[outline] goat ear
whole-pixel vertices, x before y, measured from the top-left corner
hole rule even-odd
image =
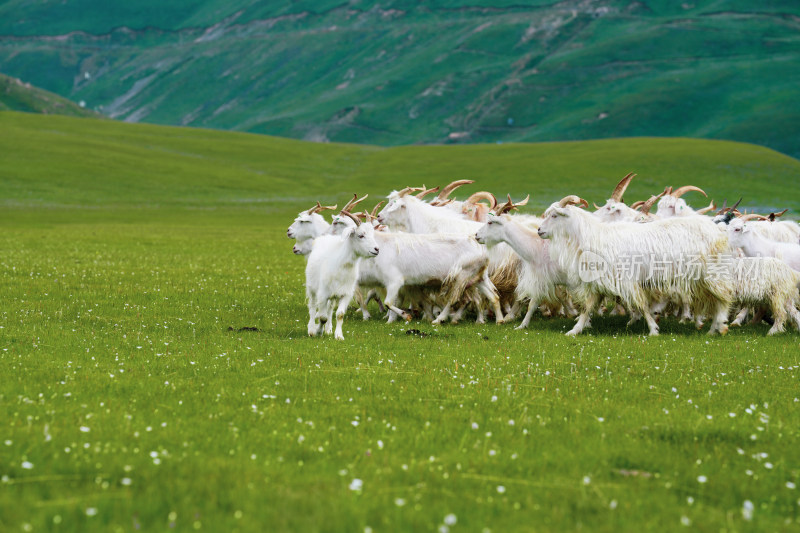
[[[355,231],[355,227],[351,226],[349,226],[343,231],[342,235],[343,239],[346,239],[354,236]]]

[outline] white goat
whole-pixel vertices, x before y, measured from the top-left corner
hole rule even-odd
[[[293,222],[287,230],[287,236],[291,239],[295,239],[298,243],[315,238],[325,233],[330,229],[330,225],[319,213],[324,210],[334,210],[338,206],[322,206],[318,201],[316,206],[308,210],[300,212]]]
[[[465,219],[457,212],[428,204],[408,194],[411,188],[390,194],[386,205],[378,215],[378,220],[394,231],[404,231],[417,234],[447,233],[474,236],[483,224]],[[512,299],[517,282],[516,276],[519,258],[508,246],[500,245],[489,252],[489,276],[503,300]],[[497,320],[503,320],[501,315]]]
[[[731,275],[733,279],[735,292],[734,301],[740,305],[749,306],[757,306],[766,305],[772,312],[774,323],[767,335],[773,335],[783,331],[787,315],[793,320],[796,328],[800,331],[800,314],[796,308],[800,303],[800,294],[797,289],[800,282],[800,272],[794,270],[781,260],[771,257],[734,257],[732,261]]]
[[[764,238],[775,241],[797,244],[800,243],[800,226],[797,222],[789,220],[777,220],[789,210],[787,209],[779,213],[774,212],[767,216],[763,216],[754,214],[743,215],[736,210],[742,198],[733,207],[723,207],[714,218],[714,222],[724,225],[728,224],[737,216],[746,220],[755,219],[751,225],[750,228]]]
[[[472,237],[465,235],[426,234],[422,235],[401,233],[377,232],[373,235],[382,253],[375,260],[363,265],[358,284],[365,286],[381,286],[386,288],[385,305],[392,311],[409,321],[411,317],[396,305],[400,288],[412,286],[441,285],[445,293],[442,310],[433,322],[437,324],[448,318],[451,307],[464,291],[474,286],[492,305],[498,321],[502,321],[503,317],[496,291],[487,274],[488,258],[483,248]]]
[[[800,271],[800,244],[780,242],[765,238],[752,230],[752,222],[746,221],[745,217],[734,219],[728,224],[727,229],[731,246],[740,248],[747,257],[775,257],[782,260],[795,270]]]
[[[317,238],[308,257],[306,269],[306,293],[309,312],[308,335],[316,336],[323,326],[326,334],[331,333],[333,308],[338,304],[336,311],[336,323],[335,339],[343,340],[342,326],[345,312],[355,293],[361,258],[378,256],[379,249],[374,237],[374,228],[368,224],[363,224],[353,217],[356,227],[346,229],[341,236],[324,235]]]
[[[616,186],[611,196],[602,207],[595,204],[596,211],[592,214],[602,220],[606,222],[633,221],[639,214],[637,211],[627,205],[623,201],[623,196],[628,186],[636,174],[630,172]]]
[[[557,286],[567,284],[567,275],[551,258],[549,252],[549,243],[536,233],[541,219],[530,218],[522,219],[504,213],[515,207],[509,196],[508,202],[499,208],[497,214],[489,213],[487,222],[478,232],[476,237],[479,242],[487,245],[490,249],[500,243],[506,243],[523,259],[516,292],[518,300],[530,298],[527,312],[522,322],[516,329],[527,328],[534,312],[543,301],[558,303]],[[569,306],[569,302],[564,302],[565,306]]]
[[[551,257],[569,275],[570,289],[583,300],[584,309],[575,326],[567,335],[577,335],[588,325],[591,314],[603,296],[617,296],[629,310],[640,312],[647,322],[651,335],[658,335],[658,327],[649,307],[650,301],[668,297],[689,299],[704,311],[709,310],[714,317],[709,333],[726,334],[728,309],[733,295],[732,281],[722,276],[718,279],[709,275],[709,271],[717,268],[722,256],[728,249],[727,236],[707,217],[681,217],[642,224],[632,223],[605,224],[573,204],[587,205],[585,201],[575,196],[568,196],[549,207],[538,233],[541,237],[553,239],[550,248]]]
[[[410,233],[449,233],[474,234],[481,225],[481,223],[465,219],[461,214],[452,210],[431,205],[409,194],[414,189],[406,188],[400,191],[396,191],[387,196],[387,203],[379,213],[378,218],[379,222],[386,225],[392,231],[406,231]]]
[[[656,214],[660,218],[668,218],[686,216],[692,216],[699,213],[691,208],[681,196],[687,192],[692,191],[696,191],[701,193],[707,197],[706,193],[701,189],[691,185],[687,185],[674,190],[669,186],[665,195],[659,200]]]

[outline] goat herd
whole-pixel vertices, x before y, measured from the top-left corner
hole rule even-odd
[[[354,213],[355,206],[366,198],[355,197],[328,223],[320,213],[337,208],[317,205],[299,214],[286,233],[295,240],[294,253],[307,256],[306,291],[309,315],[308,335],[331,334],[334,307],[336,312],[335,338],[341,339],[344,314],[354,296],[366,321],[370,316],[366,304],[374,297],[382,311],[388,308],[388,322],[420,313],[435,324],[457,320],[473,309],[480,324],[491,310],[497,323],[514,321],[526,300],[528,309],[517,329],[526,328],[537,309],[547,316],[578,316],[576,324],[567,334],[576,336],[589,326],[592,312],[630,313],[630,324],[643,317],[651,335],[658,335],[657,317],[670,312],[701,327],[707,318],[711,320],[709,334],[726,334],[730,312],[737,313],[732,325],[741,325],[751,312],[757,322],[771,313],[773,323],[769,335],[781,332],[788,317],[800,331],[800,294],[800,224],[778,220],[785,212],[765,216],[739,213],[737,204],[712,213],[714,204],[696,211],[681,197],[691,191],[706,193],[694,186],[670,187],[647,200],[627,206],[621,197],[635,174],[628,174],[619,182],[606,204],[589,213],[586,201],[572,194],[551,205],[541,217],[511,213],[529,201],[499,203],[490,192],[477,192],[462,202],[449,198],[454,190],[472,180],[453,181],[429,202],[424,198],[440,190],[408,187],[388,195],[384,209]]]

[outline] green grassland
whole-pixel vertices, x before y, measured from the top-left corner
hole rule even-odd
[[[342,203],[354,192],[369,192],[373,200],[402,185],[443,184],[459,177],[478,180],[457,196],[481,189],[520,196],[532,193],[532,213],[569,193],[600,203],[624,173],[638,172],[627,196],[639,199],[667,185],[699,184],[717,199],[744,196],[743,205],[799,209],[800,162],[759,146],[683,139],[626,139],[567,143],[385,148],[337,144],[324,145],[246,134],[1,112],[0,302],[0,529],[4,531],[128,531],[132,530],[279,531],[455,531],[654,530],[795,530],[800,519],[800,389],[800,335],[795,332],[767,339],[765,324],[733,330],[724,338],[709,337],[671,319],[662,320],[662,336],[648,339],[643,323],[625,329],[626,317],[596,318],[587,336],[565,338],[571,320],[536,318],[525,333],[506,325],[387,324],[348,313],[344,342],[306,337],[302,258],[294,256],[284,231],[298,211],[317,200]]]
[[[800,11],[796,2],[785,0],[756,3],[733,0],[609,2],[472,1],[410,2],[406,0],[374,1],[275,2],[195,0],[170,3],[170,7],[148,0],[109,6],[96,0],[26,2],[11,0],[0,4],[0,70],[122,120],[246,131],[306,139],[386,145],[422,143],[545,141],[659,135],[735,140],[764,145],[796,157],[800,155],[798,88],[800,84]]]

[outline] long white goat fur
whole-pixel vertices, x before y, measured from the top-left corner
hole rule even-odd
[[[770,257],[734,257],[731,274],[734,282],[736,304],[752,306],[766,305],[771,309],[774,321],[773,325],[768,334],[772,335],[783,331],[787,316],[791,318],[796,328],[800,331],[800,314],[796,308],[800,303],[800,293],[798,289],[800,282],[800,272],[794,270],[781,260]]]
[[[432,282],[442,282],[446,290],[445,305],[449,304],[471,285],[475,284],[492,305],[496,313],[500,312],[496,291],[487,274],[488,258],[483,248],[471,236],[454,234],[418,234],[383,232],[375,232],[375,239],[381,251],[375,259],[363,265],[358,283],[363,286],[384,286],[387,292],[385,304],[396,313],[403,315],[402,311],[395,307],[395,299],[401,287],[425,285]],[[447,315],[443,312],[437,320],[442,321]]]
[[[708,268],[720,262],[722,254],[728,251],[727,235],[707,217],[676,217],[643,224],[622,222],[613,224],[603,223],[589,213],[574,206],[562,208],[555,204],[547,210],[542,228],[552,234],[551,256],[570,276],[570,287],[586,302],[589,313],[600,296],[619,296],[627,307],[649,317],[649,301],[669,296],[682,298],[693,303],[695,307],[715,317],[711,332],[718,330],[723,334],[726,330],[727,311],[733,297],[732,281],[724,276],[718,279],[708,276]],[[600,255],[611,268],[606,269],[595,281],[581,282],[579,271],[581,255],[587,251]],[[617,266],[626,264],[629,258],[641,258],[640,276],[631,280],[626,272],[618,276]],[[688,275],[683,271],[689,259],[695,257],[702,263],[697,276]],[[657,333],[654,323],[648,320],[653,335]],[[653,266],[653,277],[645,279]],[[557,211],[566,212],[569,216],[560,216]],[[553,215],[562,221],[553,223]]]

